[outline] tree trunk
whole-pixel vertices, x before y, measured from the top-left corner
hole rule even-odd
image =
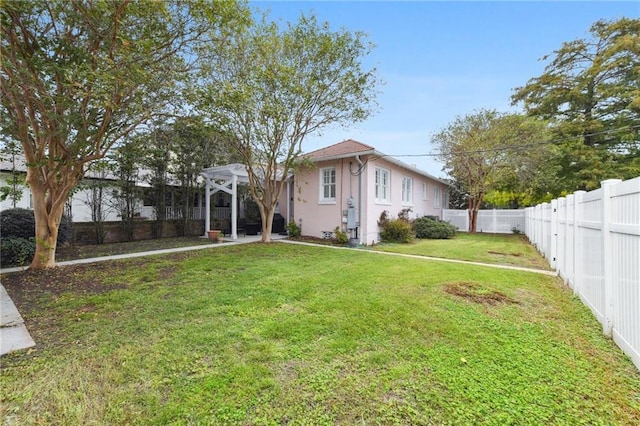
[[[477,229],[477,222],[478,210],[474,208],[472,208],[468,210],[469,218],[469,233],[476,233]]]
[[[36,245],[34,257],[29,269],[42,269],[55,267],[55,256],[59,226],[62,216],[64,207],[64,203],[59,203],[49,210],[47,203],[46,191],[45,187],[36,185],[31,185],[31,189],[33,197],[35,222],[35,239]]]
[[[273,222],[273,219],[275,211],[275,207],[270,205],[260,208],[261,212],[262,226],[262,234],[261,241],[266,243],[271,242],[271,238]]]
[[[469,233],[477,233],[477,225],[478,211],[482,203],[483,195],[481,195],[475,198],[469,196],[468,203],[469,229]]]

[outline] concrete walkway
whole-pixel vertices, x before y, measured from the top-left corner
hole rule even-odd
[[[464,264],[507,270],[512,270],[524,272],[528,272],[550,276],[556,276],[558,275],[556,271],[522,267],[507,265],[482,263],[480,262],[468,261],[453,259],[441,258],[418,255],[406,254],[380,251],[370,250],[363,250],[362,251],[374,254],[385,255],[409,258],[442,262]],[[285,243],[324,247],[339,250],[353,250],[353,248],[336,246],[324,245],[302,242],[288,240],[284,240]]]
[[[0,282],[0,355],[35,346],[35,343],[29,333],[20,314],[5,289]],[[226,247],[233,245],[251,243],[260,241],[261,236],[246,236],[233,241],[228,240],[223,243],[166,249],[118,255],[107,256],[58,262],[57,265],[62,266],[131,258],[214,248]],[[415,255],[368,250],[360,250],[364,252],[379,255],[386,255],[434,261],[464,264],[534,273],[551,276],[558,275],[555,271],[543,270],[505,265],[499,265]],[[286,240],[286,236],[273,235],[272,240],[286,243],[321,247],[339,250],[355,250],[352,248],[324,245]],[[0,269],[0,274],[23,271],[27,268],[17,267]]]
[[[20,314],[3,286],[0,283],[0,355],[19,350],[29,348],[35,346],[35,343],[28,331]]]

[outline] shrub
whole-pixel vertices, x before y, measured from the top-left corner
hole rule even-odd
[[[299,225],[294,221],[290,221],[286,226],[288,234],[291,237],[299,237],[301,234],[301,229]]]
[[[377,223],[380,228],[384,228],[387,223],[388,223],[390,219],[389,216],[389,212],[386,210],[384,210],[380,215],[379,219],[378,219]]]
[[[0,212],[0,238],[4,239],[11,237],[26,239],[35,238],[35,219],[33,210],[20,208],[4,210]],[[67,216],[63,216],[58,231],[57,243],[62,244],[72,239],[73,233],[72,222]]]
[[[3,237],[0,243],[0,263],[2,267],[17,266],[21,266],[31,262],[35,253],[35,247],[34,238],[7,237]]]
[[[390,219],[382,227],[380,235],[382,241],[385,242],[408,243],[412,241],[412,229],[411,224],[404,220],[400,219]]]
[[[64,244],[64,243],[72,241],[73,237],[73,224],[71,219],[67,216],[63,214],[61,221],[59,225],[58,231],[57,244],[60,245]]]
[[[31,210],[20,208],[8,209],[0,212],[0,236],[3,240],[9,237],[13,237],[25,239],[32,238],[35,236],[35,227],[34,212]]]
[[[338,244],[347,244],[349,240],[348,237],[347,233],[343,231],[337,226],[334,230],[335,239]]]
[[[422,217],[414,221],[414,227],[416,238],[423,239],[445,239],[454,237],[456,233],[456,228],[448,222],[437,221],[427,217]]]
[[[398,219],[408,221],[406,222],[411,222],[410,214],[412,211],[412,209],[410,208],[403,208],[398,214]]]

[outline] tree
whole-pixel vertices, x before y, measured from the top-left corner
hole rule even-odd
[[[477,213],[483,202],[485,195],[517,170],[532,167],[529,160],[536,151],[545,150],[546,128],[545,123],[519,115],[508,115],[488,110],[481,110],[475,113],[463,117],[459,117],[433,137],[432,142],[438,147],[440,160],[444,162],[444,169],[456,182],[456,186],[460,192],[466,193],[470,227],[469,232],[476,232]]]
[[[374,101],[377,78],[375,69],[364,70],[360,60],[372,49],[363,34],[344,31],[331,31],[327,23],[319,25],[314,17],[302,16],[296,24],[289,23],[283,31],[274,23],[260,22],[223,45],[216,45],[206,77],[209,86],[201,94],[200,107],[223,133],[227,135],[247,166],[251,193],[259,207],[263,225],[262,242],[270,241],[273,215],[278,199],[288,175],[300,160],[303,142],[307,136],[331,125],[345,125],[365,119],[370,113]]]
[[[6,181],[6,185],[0,187],[0,201],[3,201],[7,199],[11,200],[13,209],[17,209],[17,204],[22,198],[25,185],[24,172],[19,172],[16,168],[16,157],[20,152],[18,144],[13,141],[9,141],[8,143],[3,143],[0,154],[3,158],[8,157],[12,163],[11,176]]]
[[[562,156],[558,164],[562,190],[591,189],[599,187],[601,180],[608,178],[631,178],[640,174],[640,68],[638,59],[640,55],[640,20],[623,18],[615,22],[599,21],[592,25],[589,38],[566,42],[552,55],[545,56],[543,60],[551,59],[541,76],[530,79],[525,86],[516,88],[512,98],[514,104],[522,102],[528,115],[551,121]]]
[[[119,215],[126,240],[131,242],[134,238],[135,222],[142,193],[141,189],[138,184],[141,180],[140,175],[140,169],[144,150],[138,139],[119,147],[112,152],[111,158],[114,164],[114,172],[116,179],[116,187],[112,193],[112,199],[113,207]]]
[[[170,195],[168,188],[170,181],[169,172],[171,157],[171,152],[172,144],[170,135],[166,132],[156,128],[150,134],[144,135],[139,138],[140,146],[144,145],[144,152],[141,153],[144,165],[148,168],[150,173],[145,177],[147,182],[151,185],[149,191],[155,215],[153,230],[153,238],[162,238],[164,226],[167,216],[167,196]]]
[[[103,244],[106,234],[104,224],[110,209],[108,201],[110,184],[106,179],[111,177],[115,168],[114,164],[106,160],[99,160],[90,165],[88,171],[92,178],[83,180],[78,189],[85,189],[85,197],[82,202],[91,210],[91,219],[95,234],[95,239],[97,244]]]
[[[230,150],[229,142],[214,128],[205,124],[201,117],[191,116],[189,117],[180,117],[170,122],[157,122],[148,133],[138,135],[136,140],[141,149],[138,157],[148,172],[143,179],[150,184],[147,195],[153,206],[155,215],[154,238],[161,238],[166,220],[172,220],[178,233],[183,236],[193,218],[194,206],[201,191],[200,174],[203,168],[224,164],[237,159]]]
[[[201,191],[199,180],[201,172],[203,168],[226,164],[235,161],[237,156],[231,151],[229,141],[215,129],[205,124],[200,117],[191,117],[176,121],[169,129],[173,155],[171,171],[177,185],[176,200],[179,207],[177,211],[178,217],[174,218],[179,232],[184,235],[193,215],[193,208],[196,201],[196,197]]]
[[[178,90],[184,87],[189,72],[198,58],[195,54],[202,44],[213,45],[237,24],[244,22],[247,12],[234,2],[171,2],[122,0],[109,2],[48,0],[10,1],[1,2],[0,11],[0,95],[0,126],[7,135],[20,143],[28,166],[27,181],[32,191],[36,224],[36,254],[30,267],[37,269],[55,266],[55,252],[58,227],[68,195],[81,179],[88,164],[105,156],[110,149],[154,116],[170,112],[173,106],[180,106]]]

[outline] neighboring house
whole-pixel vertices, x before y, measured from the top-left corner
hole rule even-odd
[[[405,209],[410,209],[409,217],[435,216],[442,219],[442,212],[448,205],[448,183],[414,167],[378,152],[374,147],[352,140],[347,140],[309,153],[304,156],[316,166],[296,172],[294,189],[291,195],[291,210],[288,218],[301,225],[303,235],[328,238],[337,226],[364,245],[380,242],[378,221],[383,212],[387,211],[390,218],[397,218],[398,213]]]
[[[113,191],[117,188],[117,178],[111,173],[97,173],[89,170],[82,182],[84,186],[78,186],[67,202],[66,214],[70,216],[74,222],[92,222],[91,207],[91,190],[87,188],[98,184],[104,188],[103,203],[104,221],[120,221],[117,210],[113,207],[114,203]],[[141,193],[136,210],[140,218],[153,219],[156,215],[149,196],[150,186],[145,177],[150,172],[142,170],[136,184]],[[26,177],[26,167],[24,157],[19,155],[14,160],[5,158],[0,159],[0,186],[8,186],[13,170]],[[211,204],[217,208],[214,214],[215,218],[230,215],[229,200],[222,194],[218,194]],[[22,195],[16,203],[16,207],[29,209],[33,208],[32,194],[26,182],[21,188]],[[168,219],[173,218],[178,210],[178,206],[173,206],[174,196],[174,187],[169,185],[167,193],[167,208],[166,215]],[[196,200],[196,204],[193,209],[193,219],[203,219],[205,210],[204,203],[204,194]],[[13,208],[13,201],[8,198],[0,202],[0,210]]]

